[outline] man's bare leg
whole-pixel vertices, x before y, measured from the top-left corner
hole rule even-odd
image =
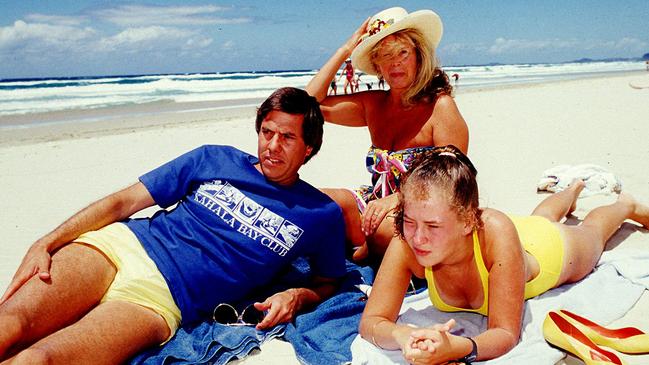
[[[111,261],[96,249],[80,244],[69,244],[57,251],[52,257],[50,280],[44,281],[35,276],[29,280],[0,307],[0,359],[5,358],[9,351],[13,353],[54,332],[75,322],[98,304],[115,276],[116,270]]]
[[[2,364],[101,364],[121,364],[142,350],[161,343],[169,336],[169,329],[163,317],[151,310],[136,304],[120,301],[104,302],[94,308],[85,316],[75,323],[58,331],[39,341]]]

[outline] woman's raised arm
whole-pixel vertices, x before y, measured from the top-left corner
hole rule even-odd
[[[320,102],[326,98],[328,89],[331,81],[335,76],[342,63],[349,57],[356,46],[359,42],[362,36],[366,31],[367,25],[369,18],[363,22],[363,23],[353,34],[330,58],[309,82],[306,87],[306,91]]]

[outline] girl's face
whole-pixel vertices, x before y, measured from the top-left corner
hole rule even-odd
[[[414,47],[405,43],[391,34],[381,41],[378,56],[376,60],[376,64],[379,71],[384,77],[385,81],[389,84],[391,89],[404,89],[410,87],[416,77],[418,65],[416,51]]]
[[[431,187],[427,199],[417,199],[414,195],[402,190],[404,194],[404,206],[403,231],[405,239],[412,250],[419,264],[425,267],[430,267],[442,263],[457,251],[458,245],[464,242],[467,234],[471,232],[471,228],[459,217],[455,209],[449,203],[446,190],[435,187]]]

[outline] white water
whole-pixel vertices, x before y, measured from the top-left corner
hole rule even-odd
[[[152,75],[132,77],[118,77],[112,76],[84,79],[53,79],[18,81],[5,80],[0,82],[0,116],[86,108],[92,108],[167,100],[178,102],[233,100],[253,98],[264,98],[277,88],[285,86],[304,88],[316,71],[283,71],[268,73],[252,73],[248,72],[221,74],[161,75]],[[559,64],[534,64],[446,67],[445,71],[451,76],[456,73],[460,76],[457,85],[463,88],[470,88],[518,83],[539,82],[629,71],[645,70],[644,62],[618,62],[567,63]],[[366,90],[366,83],[371,83],[373,88],[377,88],[377,78],[369,75],[362,75],[360,90]],[[338,84],[342,93],[342,79]]]

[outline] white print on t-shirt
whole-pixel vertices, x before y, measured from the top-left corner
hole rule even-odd
[[[248,197],[229,183],[219,180],[215,180],[201,185],[194,196],[194,201],[207,208],[238,232],[256,241],[281,256],[285,256],[303,234],[303,229],[286,219],[259,204]]]

